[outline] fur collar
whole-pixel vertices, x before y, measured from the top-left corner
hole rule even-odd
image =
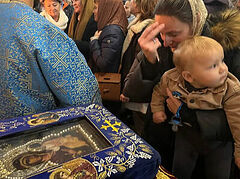
[[[216,15],[211,15],[209,16],[210,28],[211,33],[213,38],[216,40],[223,46],[224,50],[230,50],[236,48],[240,46],[240,11],[235,9],[230,9]]]

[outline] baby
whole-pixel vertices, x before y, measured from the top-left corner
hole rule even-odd
[[[173,53],[173,60],[176,67],[168,71],[162,76],[161,80],[154,88],[152,96],[151,107],[153,114],[153,121],[156,123],[160,123],[166,120],[167,117],[165,111],[164,104],[168,96],[167,93],[167,87],[172,93],[177,93],[182,103],[187,103],[188,108],[195,109],[209,110],[220,109],[224,109],[235,143],[235,152],[234,150],[235,161],[240,169],[240,109],[239,105],[240,97],[240,83],[236,77],[229,73],[226,65],[223,60],[224,58],[224,54],[222,46],[216,41],[210,38],[202,36],[196,36],[181,42]],[[181,109],[181,104],[175,115],[180,118],[179,113]]]

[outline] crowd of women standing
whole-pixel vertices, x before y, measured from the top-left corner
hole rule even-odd
[[[162,157],[162,164],[175,175],[179,178],[193,178],[197,166],[201,164],[204,166],[201,175],[205,178],[229,178],[233,176],[232,169],[233,157],[232,153],[233,149],[231,136],[227,136],[228,124],[221,121],[227,120],[223,112],[215,111],[193,110],[186,107],[181,109],[180,113],[182,121],[186,121],[196,127],[183,126],[176,134],[171,130],[171,126],[167,121],[156,125],[152,120],[152,114],[149,104],[151,100],[153,87],[158,83],[164,72],[174,67],[172,59],[173,51],[177,48],[178,44],[190,37],[200,35],[211,37],[220,43],[224,50],[224,61],[228,67],[229,71],[240,80],[240,13],[238,9],[239,1],[222,1],[216,0],[212,1],[194,0],[131,0],[131,13],[135,16],[134,20],[128,23],[122,0],[72,0],[74,11],[71,17],[64,16],[62,8],[60,5],[61,1],[55,0],[44,0],[43,5],[45,10],[41,14],[43,15],[54,24],[63,30],[67,29],[68,36],[74,40],[79,50],[85,57],[89,65],[93,72],[110,72],[115,73],[120,72],[122,76],[121,82],[122,92],[120,99],[126,108],[133,112],[135,125],[133,129],[155,148],[157,149]],[[200,162],[196,164],[190,156],[189,161],[185,158],[176,155],[175,136],[179,135],[184,136],[194,149],[194,156],[198,157]],[[170,98],[167,103],[169,111],[167,117],[169,120],[176,112],[176,101]],[[199,122],[203,119],[209,122],[204,126],[206,130],[202,130],[203,126]],[[55,10],[46,15],[50,6],[54,6]],[[207,144],[208,150],[204,150]],[[71,23],[66,22],[66,18]],[[47,3],[49,1],[55,3]],[[181,165],[178,161],[182,161]]]

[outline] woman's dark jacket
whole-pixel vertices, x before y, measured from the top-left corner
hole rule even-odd
[[[63,9],[63,10],[67,16],[69,20],[69,22],[70,22],[74,9],[72,5],[68,4],[68,6]]]
[[[140,46],[138,44],[138,40],[142,33],[142,31],[141,31],[133,36],[129,45],[126,51],[123,55],[122,60],[122,65],[120,73],[121,73],[121,82],[123,82],[130,70],[136,56],[141,50]],[[120,85],[123,86],[123,84]]]
[[[68,6],[63,9],[65,10],[63,10],[68,18],[67,28],[63,31],[67,34],[68,34],[68,30],[71,19],[74,9],[72,5],[68,4]]]
[[[225,10],[230,7],[229,0],[203,0],[204,3],[209,13],[219,13],[217,12]]]
[[[84,56],[87,61],[89,60],[90,56],[90,38],[94,35],[97,30],[97,24],[95,20],[94,19],[94,15],[92,15],[89,20],[87,24],[84,32],[82,38],[82,40],[74,40],[79,50]],[[76,24],[73,26],[75,27],[78,25]],[[78,22],[77,20],[76,23]]]
[[[125,35],[119,25],[112,24],[104,27],[98,39],[92,40],[90,43],[91,55],[91,62],[90,66],[93,72],[105,72],[114,73],[118,72],[118,70],[120,63],[121,53],[125,36]]]

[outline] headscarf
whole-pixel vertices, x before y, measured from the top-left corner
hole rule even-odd
[[[192,27],[193,31],[193,35],[201,35],[204,25],[205,24],[208,13],[204,3],[203,0],[188,0],[190,4],[192,12],[193,18],[193,22]]]
[[[99,0],[98,3],[98,21],[97,23],[98,27],[98,31],[101,31],[106,25],[115,24],[119,25],[125,34],[127,31],[127,27],[128,23],[125,10],[123,4],[122,0]]]
[[[69,25],[68,34],[69,37],[75,40],[82,40],[82,37],[88,22],[93,13],[93,9],[94,5],[93,0],[81,0],[83,7],[82,11],[81,12],[80,17],[81,17],[76,26],[75,31],[74,30],[74,26],[77,19],[78,14],[74,12],[73,14]]]

